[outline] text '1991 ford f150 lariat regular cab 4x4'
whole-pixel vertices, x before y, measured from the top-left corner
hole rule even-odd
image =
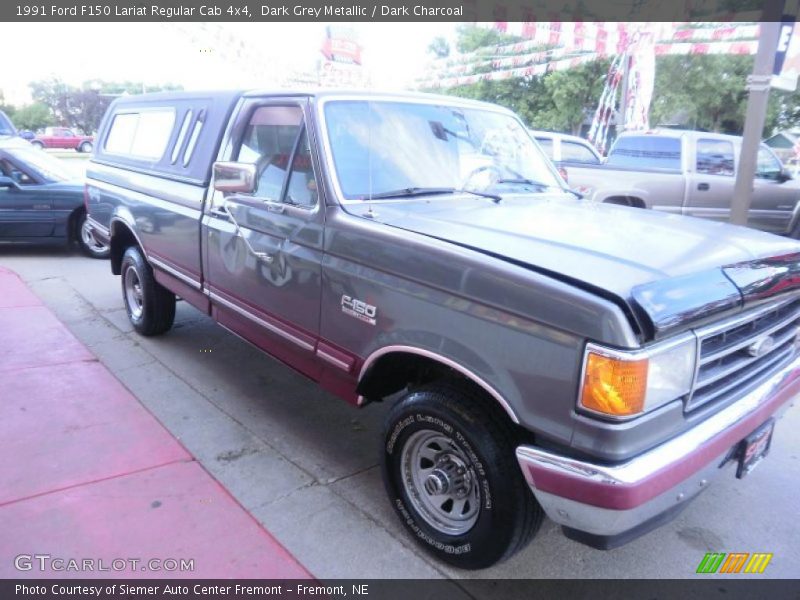
[[[383,475],[390,502],[410,534],[436,557],[463,568],[485,568],[525,546],[547,514],[572,538],[601,548],[620,544],[668,520],[720,473],[747,474],[767,453],[776,415],[800,389],[800,359],[796,350],[800,311],[800,246],[796,241],[741,227],[583,200],[569,191],[515,114],[494,105],[421,94],[259,91],[155,94],[117,99],[106,113],[87,174],[87,204],[94,233],[111,244],[111,270],[121,277],[123,297],[131,323],[143,336],[165,333],[173,323],[177,295],[234,332],[356,406],[391,398],[382,447]]]

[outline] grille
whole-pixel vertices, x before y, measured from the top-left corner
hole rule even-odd
[[[787,363],[795,354],[795,341],[800,325],[800,299],[795,298],[761,308],[750,313],[698,331],[699,343],[699,363],[693,390],[686,405],[687,412],[725,397],[743,386],[755,383],[769,375],[772,370]],[[772,338],[773,344],[755,356],[750,352],[754,345],[768,337]]]

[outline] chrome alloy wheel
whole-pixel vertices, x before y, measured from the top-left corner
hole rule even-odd
[[[81,239],[85,247],[89,249],[92,252],[98,254],[103,254],[109,250],[108,246],[98,241],[94,235],[91,227],[89,224],[88,220],[84,219],[80,229],[80,233]]]
[[[414,433],[408,440],[403,449],[401,459],[401,475],[407,494],[417,513],[431,526],[441,533],[456,536],[464,534],[474,526],[478,518],[480,503],[480,491],[472,463],[454,440],[439,432],[428,430],[421,430]]]
[[[143,313],[143,295],[141,281],[138,273],[133,266],[129,266],[125,271],[124,280],[124,286],[126,302],[132,318],[139,320]]]

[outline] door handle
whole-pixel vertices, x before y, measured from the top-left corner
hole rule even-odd
[[[284,204],[280,203],[266,202],[266,207],[269,212],[280,213],[284,213]]]
[[[700,191],[708,191],[710,188],[710,184],[704,182],[702,183],[698,183],[697,188]]]
[[[274,263],[274,255],[269,254],[264,252],[260,252],[254,249],[247,238],[243,233],[241,228],[238,222],[231,212],[224,205],[216,209],[211,210],[210,214],[221,216],[224,216],[229,221],[233,223],[236,233],[236,235],[240,237],[248,251],[259,260],[269,264]]]
[[[214,208],[209,211],[209,215],[216,217],[225,219],[230,220],[230,214],[227,209],[223,205],[223,207]]]

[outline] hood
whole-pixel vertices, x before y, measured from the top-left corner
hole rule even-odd
[[[755,287],[762,291],[758,300],[764,299],[764,285],[759,286],[759,269],[751,266],[773,264],[768,260],[779,256],[782,267],[770,267],[769,278],[783,280],[780,269],[799,264],[793,256],[800,251],[800,244],[793,240],[742,227],[654,211],[591,202],[558,195],[508,196],[499,203],[472,195],[400,202],[374,203],[375,219],[388,225],[440,239],[534,269],[612,298],[628,310],[646,337],[657,337],[700,315],[708,316],[743,305],[751,299],[747,292]],[[781,291],[791,288],[784,282]]]

